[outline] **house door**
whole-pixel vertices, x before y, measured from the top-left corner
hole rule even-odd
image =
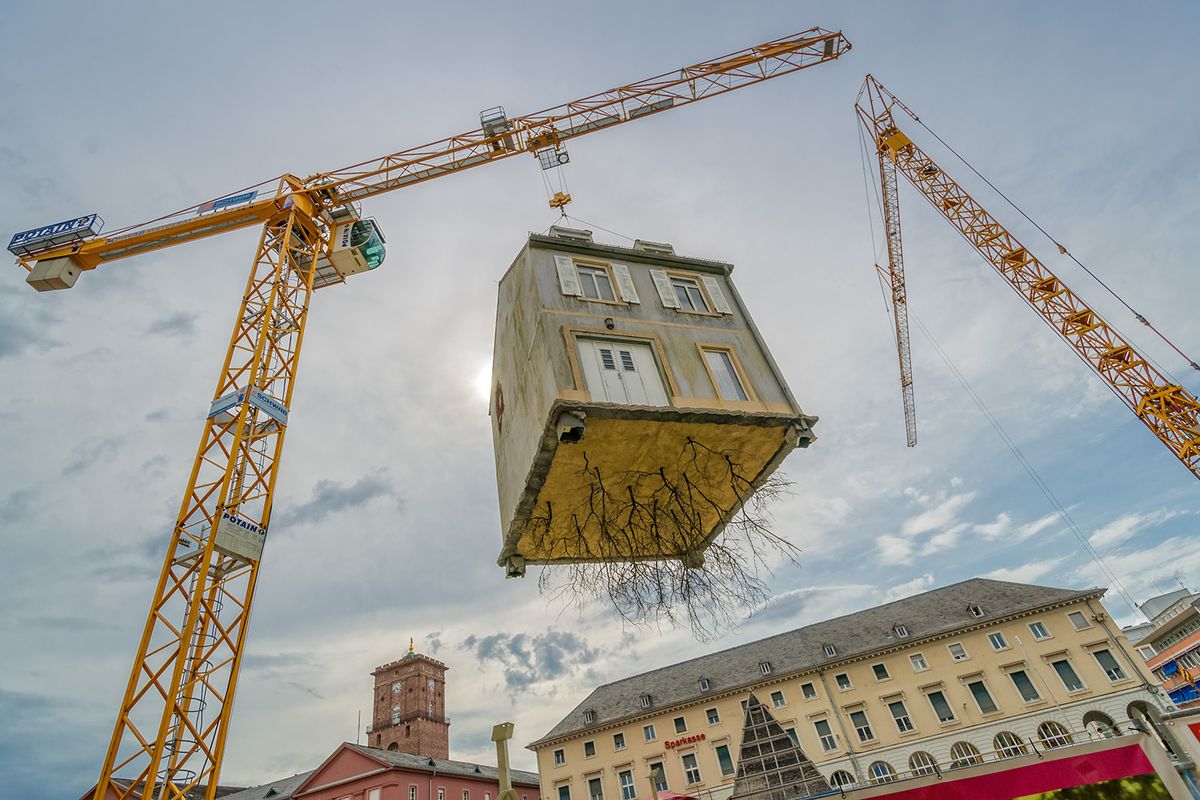
[[[652,350],[648,344],[590,339],[577,339],[578,351],[588,390],[596,401],[634,405],[669,406],[661,375]]]

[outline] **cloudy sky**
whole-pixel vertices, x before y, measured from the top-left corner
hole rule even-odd
[[[520,114],[817,25],[843,29],[856,47],[839,62],[570,143],[572,211],[614,244],[626,236],[672,242],[683,253],[735,262],[738,286],[805,410],[820,416],[818,443],[787,460],[795,493],[775,509],[778,529],[803,549],[802,564],[777,571],[771,604],[716,643],[696,643],[686,630],[624,629],[600,608],[563,609],[538,597],[536,578],[506,582],[494,562],[500,538],[486,397],[497,281],[528,233],[554,223],[536,164],[525,157],[374,199],[368,206],[389,237],[384,268],[315,298],[223,779],[248,785],[310,768],[356,732],[358,710],[369,707],[370,669],[401,654],[408,640],[449,664],[452,754],[490,762],[490,724],[513,719],[520,743],[539,737],[599,682],[975,575],[1076,587],[1110,583],[923,333],[913,330],[921,445],[905,449],[893,345],[877,282],[853,102],[864,73],[873,73],[1194,358],[1200,353],[1195,253],[1200,249],[1195,51],[1200,14],[1186,2],[1141,7],[1135,20],[1122,3],[631,3],[288,4],[194,3],[186,9],[119,2],[34,4],[8,9],[0,92],[0,235],[95,211],[117,228],[289,171],[306,175],[477,127],[477,111],[498,104]],[[258,234],[249,230],[115,264],[83,276],[73,291],[36,295],[13,268],[0,283],[0,520],[4,549],[0,587],[0,794],[34,799],[76,796],[95,779]],[[918,197],[902,190],[911,309],[1130,594],[1139,599],[1200,578],[1197,482]],[[1071,285],[1195,392],[1199,378],[991,193],[978,195]],[[1108,606],[1124,623],[1136,619],[1114,591]]]

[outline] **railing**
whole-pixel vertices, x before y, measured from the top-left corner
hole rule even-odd
[[[439,716],[430,714],[426,712],[413,712],[397,718],[367,727],[366,733],[370,733],[410,722],[416,719],[422,719],[443,724],[450,724],[451,720],[449,716]]]

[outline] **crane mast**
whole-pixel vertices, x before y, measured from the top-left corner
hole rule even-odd
[[[9,245],[38,291],[72,287],[80,274],[110,262],[254,225],[263,228],[185,491],[94,795],[95,800],[184,800],[202,791],[208,800],[215,797],[262,553],[270,522],[273,496],[311,298],[314,292],[382,262],[382,238],[372,222],[361,218],[357,201],[522,153],[553,156],[566,140],[683,106],[839,58],[851,48],[840,32],[813,29],[525,116],[509,119],[500,107],[483,112],[480,129],[303,179],[290,175],[101,236],[94,233],[87,218],[18,234]]]
[[[905,280],[898,191],[895,164],[881,152],[877,152],[880,175],[883,221],[888,253],[888,271],[879,270],[888,283],[890,305],[898,356],[901,394],[904,413],[907,447],[914,447],[917,442],[917,426],[907,305],[907,293]]]
[[[1075,351],[1176,458],[1200,479],[1200,401],[1188,390],[1166,377],[1026,248],[899,128],[892,110],[898,109],[915,120],[919,118],[869,74],[860,93],[855,112],[876,147],[885,189],[885,212],[889,167],[909,181],[1022,298],[1025,302]],[[889,254],[894,257],[899,251],[892,251],[892,227],[899,245],[898,216],[889,225]],[[902,381],[906,353],[901,352]]]

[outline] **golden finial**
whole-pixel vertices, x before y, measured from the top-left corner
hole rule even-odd
[[[414,638],[410,637],[410,640],[408,652],[409,655],[414,655],[414,648],[413,639]]]

